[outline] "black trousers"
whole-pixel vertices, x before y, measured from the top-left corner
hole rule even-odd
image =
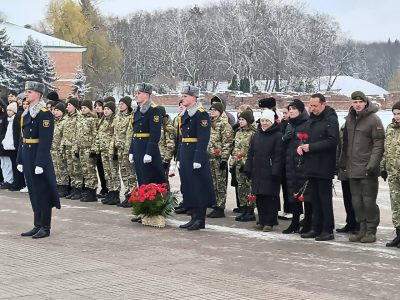
[[[342,192],[343,196],[344,205],[346,213],[346,224],[352,228],[356,228],[358,224],[356,220],[355,215],[354,209],[352,203],[352,197],[350,189],[350,185],[349,181],[341,181]]]
[[[283,212],[288,213],[293,213],[292,211],[292,207],[289,202],[288,191],[287,187],[287,183],[286,174],[283,174],[281,181],[282,190],[283,198]]]
[[[101,192],[105,192],[106,194],[108,191],[108,190],[105,177],[104,168],[102,163],[101,154],[98,154],[96,163],[97,169],[99,176],[99,177],[101,184]]]
[[[309,178],[310,195],[312,206],[313,213],[312,218],[312,222],[314,231],[318,233],[323,231],[325,232],[332,233],[334,228],[334,219],[332,199],[332,179]]]
[[[9,151],[10,159],[12,163],[12,167],[13,175],[14,180],[12,186],[16,188],[21,189],[26,186],[25,181],[25,179],[22,173],[17,170],[17,165],[16,161],[17,155],[17,150],[13,150],[15,151]]]
[[[192,210],[194,214],[194,216],[196,220],[200,220],[205,221],[206,213],[206,207],[196,207],[192,209]]]
[[[34,212],[34,226],[37,227],[42,227],[46,229],[50,229],[51,227],[51,223],[52,209],[51,207],[47,207],[42,209],[37,212]]]
[[[280,206],[279,197],[278,197],[263,195],[258,194],[257,196],[256,194],[256,203],[259,219],[258,223],[261,225],[273,226],[278,224],[277,220],[279,207]]]

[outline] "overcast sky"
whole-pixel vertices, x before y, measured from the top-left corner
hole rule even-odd
[[[332,15],[340,25],[342,30],[347,36],[360,41],[387,41],[389,37],[393,40],[400,39],[400,20],[399,16],[400,8],[400,0],[394,0],[302,0],[307,3],[309,11],[318,11]],[[196,4],[202,5],[206,3],[215,2],[208,0],[149,0],[145,1],[133,0],[101,0],[100,7],[103,14],[108,15],[116,15],[123,16],[138,10],[151,10],[160,8],[163,9],[170,7],[187,7]],[[9,22],[19,25],[32,24],[36,23],[43,19],[45,13],[48,0],[0,0],[1,5],[0,10],[5,13]]]

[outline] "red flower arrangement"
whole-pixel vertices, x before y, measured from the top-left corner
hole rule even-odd
[[[214,152],[216,155],[220,155],[221,154],[221,150],[217,149],[215,149]]]
[[[243,152],[241,152],[239,153],[235,156],[237,159],[240,159],[244,157],[245,156]]]
[[[298,192],[293,194],[293,196],[296,200],[297,199],[302,202],[304,201],[304,194],[307,188],[308,184],[308,180],[305,181],[305,182]]]
[[[256,196],[252,194],[248,195],[247,199],[248,197],[248,201],[255,201],[256,200]]]
[[[306,133],[297,133],[297,136],[299,140],[303,142],[307,140],[309,137],[310,136]]]

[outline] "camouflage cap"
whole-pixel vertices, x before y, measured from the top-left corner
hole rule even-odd
[[[45,85],[43,83],[31,81],[26,81],[25,84],[25,90],[32,90],[38,92],[42,94],[44,94],[45,89]]]
[[[137,84],[136,84],[135,88],[135,92],[142,92],[147,93],[151,95],[153,91],[153,86],[151,84],[147,83],[139,83]]]
[[[182,87],[182,94],[185,94],[196,97],[197,99],[200,95],[200,89],[198,87],[190,85],[189,85]]]

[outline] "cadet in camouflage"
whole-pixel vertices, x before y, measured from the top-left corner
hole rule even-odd
[[[175,133],[175,129],[172,120],[168,114],[166,114],[165,106],[158,106],[161,112],[162,116],[161,136],[159,144],[160,152],[162,158],[163,164],[163,170],[164,168],[166,178],[168,179],[170,163],[175,151],[176,146],[175,143],[176,138]]]

